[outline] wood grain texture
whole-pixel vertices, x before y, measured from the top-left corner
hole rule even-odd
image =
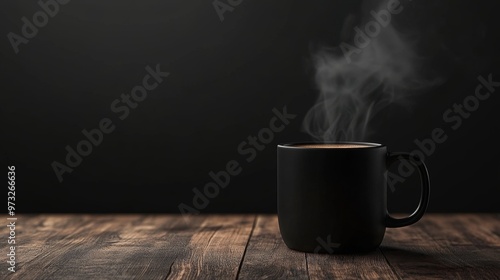
[[[47,216],[43,215],[28,221],[35,227],[25,227],[23,232],[19,232],[19,263],[18,272],[14,274],[12,279],[125,279],[133,275],[138,278],[157,279],[163,279],[171,264],[188,243],[193,232],[197,230],[206,217],[194,218],[189,226],[184,225],[183,220],[169,216],[160,217],[141,215],[126,216],[96,215],[55,215]],[[29,252],[34,247],[38,253],[33,258]],[[26,220],[21,216],[18,221],[21,226]],[[187,235],[178,234],[179,232],[186,233]],[[35,271],[40,273],[28,273]]]
[[[311,254],[307,254],[308,268],[310,279],[398,279],[396,274],[392,270],[390,266],[380,251],[377,250],[373,252],[365,254],[357,254],[353,255],[349,254],[329,255]]]
[[[498,214],[483,214],[479,215],[467,214],[434,214],[425,216],[417,225],[404,228],[388,229],[383,243],[380,249],[401,279],[420,279],[424,277],[428,279],[500,279],[500,219]]]
[[[262,215],[257,218],[256,225],[251,238],[249,242],[242,266],[239,275],[241,279],[308,279],[306,258],[306,254],[288,249],[282,240],[278,228],[278,221],[276,215]]]
[[[428,214],[418,223],[409,227],[388,230],[380,249],[367,254],[353,255],[330,255],[306,254],[288,249],[281,239],[276,215],[206,215],[194,216],[186,221],[179,215],[19,215],[16,224],[16,251],[17,273],[10,273],[7,269],[6,257],[8,246],[6,237],[0,244],[0,253],[4,256],[0,268],[0,279],[382,279],[500,279],[500,214]],[[8,232],[6,225],[1,227],[0,236],[7,236]],[[7,225],[6,216],[2,218]]]
[[[255,220],[255,216],[218,216],[211,215],[206,217],[205,221],[201,224],[196,232],[191,235],[189,242],[184,248],[181,253],[177,255],[177,259],[171,268],[168,275],[168,279],[235,279],[237,275]]]

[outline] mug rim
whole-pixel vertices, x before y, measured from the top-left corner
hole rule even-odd
[[[310,141],[308,142],[299,142],[281,143],[276,146],[279,148],[295,149],[302,150],[316,150],[320,149],[325,150],[332,150],[335,148],[329,148],[319,147],[315,148],[307,147],[299,147],[296,145],[304,145],[325,144],[342,144],[361,145],[366,147],[357,147],[349,148],[351,151],[351,149],[355,150],[364,149],[370,149],[386,147],[385,145],[379,143],[367,142],[344,141],[336,141],[318,142]]]

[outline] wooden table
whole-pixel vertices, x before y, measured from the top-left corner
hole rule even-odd
[[[276,215],[201,215],[185,220],[180,215],[18,215],[16,223],[16,273],[7,271],[6,256],[8,250],[7,237],[10,231],[4,225],[1,231],[2,241],[0,248],[2,259],[0,279],[186,279],[191,278],[214,279],[252,279],[259,278],[276,279],[280,278],[301,279],[364,278],[401,279],[500,279],[500,214],[428,214],[418,223],[409,227],[397,229],[388,229],[382,246],[374,252],[358,255],[327,255],[307,254],[289,250],[281,240]]]

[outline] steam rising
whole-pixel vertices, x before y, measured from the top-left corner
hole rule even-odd
[[[316,103],[306,114],[303,124],[305,131],[319,141],[363,141],[367,135],[371,119],[379,112],[392,103],[406,103],[416,91],[432,83],[420,77],[417,57],[410,43],[406,41],[390,23],[384,27],[382,25],[377,36],[372,37],[370,42],[365,46],[360,48],[354,44],[350,45],[360,50],[346,58],[345,54],[336,49],[322,48],[312,55],[315,68],[315,81],[320,94]],[[362,23],[357,30],[364,30]],[[374,20],[369,13],[368,20]],[[384,8],[382,4],[377,11]],[[392,15],[393,19],[399,15]]]

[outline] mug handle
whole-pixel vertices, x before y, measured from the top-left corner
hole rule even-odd
[[[395,162],[399,160],[404,159],[409,161],[415,164],[418,169],[421,179],[421,195],[419,204],[417,208],[410,216],[403,218],[398,219],[391,217],[387,211],[385,223],[387,227],[392,228],[407,226],[413,224],[422,218],[427,208],[429,200],[430,192],[430,181],[428,171],[426,166],[420,158],[416,157],[412,157],[410,153],[400,152],[396,153],[388,153],[386,163],[388,167]]]

